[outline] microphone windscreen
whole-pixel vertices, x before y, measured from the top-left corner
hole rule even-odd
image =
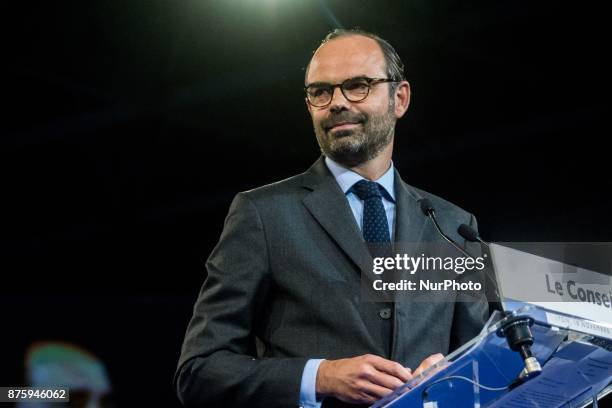
[[[461,224],[458,228],[458,233],[464,238],[469,241],[474,242],[478,241],[479,236],[476,230],[466,224]]]
[[[427,216],[435,211],[433,205],[432,205],[430,200],[426,198],[419,199],[421,211]]]

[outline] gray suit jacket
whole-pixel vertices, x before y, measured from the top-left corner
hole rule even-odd
[[[230,208],[221,237],[206,263],[208,275],[199,294],[186,334],[174,382],[179,398],[185,406],[262,407],[294,407],[298,405],[301,378],[306,361],[310,358],[338,359],[365,354],[376,354],[414,368],[426,357],[435,353],[447,353],[476,335],[483,325],[488,313],[487,302],[469,303],[397,303],[389,319],[381,310],[386,304],[360,302],[360,273],[372,268],[372,260],[345,196],[321,157],[308,171],[289,179],[236,195]],[[444,200],[408,185],[395,172],[396,206],[395,241],[442,241],[430,222],[421,212],[416,200],[424,196],[431,200],[443,228],[458,242],[465,242],[455,233],[460,222],[476,226],[474,216]],[[325,406],[342,406],[337,400],[326,399]]]

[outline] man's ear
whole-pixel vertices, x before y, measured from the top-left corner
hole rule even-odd
[[[395,102],[395,115],[397,119],[401,118],[405,113],[408,109],[411,93],[410,88],[410,84],[406,81],[401,81],[398,86],[394,94]]]

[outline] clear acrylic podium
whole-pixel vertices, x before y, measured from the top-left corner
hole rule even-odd
[[[505,316],[496,310],[480,334],[418,377],[407,383],[389,396],[378,401],[373,407],[447,408],[490,407],[519,408],[580,407],[597,406],[597,399],[612,397],[612,340],[558,327],[544,322],[545,310],[536,306],[526,305],[515,312],[533,317],[535,321],[531,329],[535,340],[531,350],[542,366],[542,373],[511,389],[511,385],[524,367],[523,361],[518,353],[510,350],[506,338],[498,334]]]

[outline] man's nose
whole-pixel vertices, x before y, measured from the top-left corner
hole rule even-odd
[[[350,101],[347,100],[339,87],[335,87],[333,91],[331,101],[329,107],[330,111],[337,112],[343,110],[348,110],[350,106]]]

